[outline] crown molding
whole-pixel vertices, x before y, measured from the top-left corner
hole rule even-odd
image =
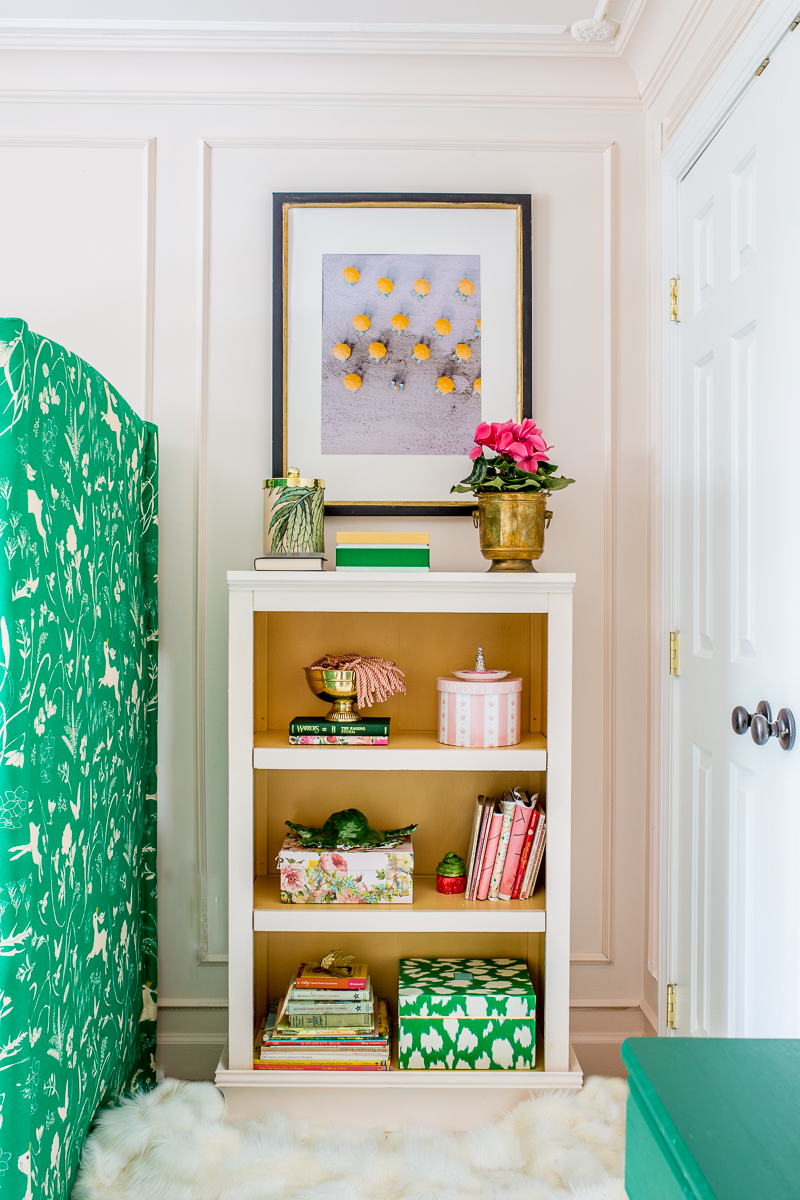
[[[198,106],[240,106],[402,109],[407,108],[471,110],[493,109],[542,110],[643,111],[644,105],[638,96],[570,96],[450,95],[415,93],[390,95],[363,93],[323,93],[148,91],[144,90],[113,91],[103,90],[24,90],[0,89],[0,103],[27,104],[118,104],[122,105],[163,104]]]
[[[694,0],[669,47],[642,91],[642,95],[647,109],[652,104],[690,43],[713,1],[714,0]]]
[[[0,49],[34,49],[248,53],[366,54],[527,57],[545,55],[567,56],[616,57],[619,53],[615,43],[576,43],[567,25],[372,23],[334,23],[69,20],[0,18]],[[634,6],[647,1],[634,0]]]

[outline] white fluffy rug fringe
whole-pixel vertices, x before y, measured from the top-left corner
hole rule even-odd
[[[580,1092],[546,1092],[521,1103],[497,1123],[461,1134],[411,1126],[390,1135],[378,1130],[364,1132],[342,1127],[321,1127],[273,1113],[262,1120],[224,1124],[224,1097],[212,1084],[171,1080],[101,1113],[85,1145],[72,1200],[464,1200],[623,1200],[626,1083],[618,1079],[592,1077]]]

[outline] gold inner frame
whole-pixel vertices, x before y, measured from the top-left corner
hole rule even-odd
[[[412,201],[367,201],[333,202],[310,201],[306,202],[285,202],[282,206],[282,268],[283,324],[283,472],[285,477],[288,466],[288,270],[289,211],[295,208],[417,208],[446,209],[516,209],[517,255],[517,422],[522,420],[523,394],[522,275],[522,207],[518,204],[498,202],[481,202],[471,203]],[[369,501],[346,501],[332,502],[330,506],[427,508],[433,506],[463,509],[466,513],[475,506],[475,500],[461,501],[386,501],[373,500]]]

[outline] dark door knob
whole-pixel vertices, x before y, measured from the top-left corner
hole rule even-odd
[[[750,714],[744,706],[735,706],[731,716],[732,728],[737,735],[744,735],[749,728],[755,745],[765,745],[772,737],[776,737],[782,749],[789,750],[794,746],[796,734],[795,720],[790,709],[781,709],[773,723],[770,705],[765,701],[760,701],[754,713]]]

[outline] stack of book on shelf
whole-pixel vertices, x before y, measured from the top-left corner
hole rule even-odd
[[[254,1068],[262,1070],[332,1070],[385,1071],[391,1069],[391,1047],[390,1024],[386,1000],[374,998],[371,981],[365,964],[352,964],[344,978],[319,973],[318,969],[303,964],[290,985],[286,997],[276,1001],[259,1029],[254,1049]]]
[[[372,532],[338,531],[337,535],[336,554],[336,571],[363,571],[376,570],[405,572],[412,571],[430,571],[430,541],[428,533],[395,531],[389,532]]]
[[[254,559],[254,570],[259,571],[320,571],[324,570],[325,557],[323,552],[302,552],[298,553],[269,553]]]
[[[520,789],[508,789],[500,800],[482,795],[477,800],[467,864],[467,881],[464,898],[468,900],[510,901],[528,899],[534,891],[545,848],[546,830],[546,817],[536,795],[530,797]]]
[[[383,746],[388,745],[390,728],[390,717],[379,717],[362,716],[355,722],[334,722],[314,717],[296,717],[289,724],[289,744],[294,745],[362,745]]]

